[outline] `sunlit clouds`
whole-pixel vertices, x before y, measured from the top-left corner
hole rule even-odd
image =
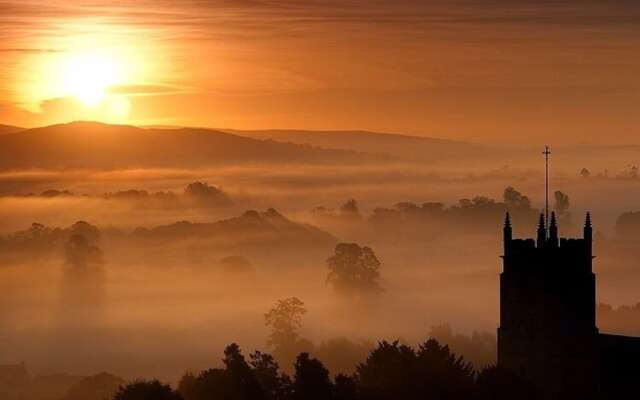
[[[256,1],[220,0],[203,2],[133,1],[118,2],[0,1],[0,76],[0,120],[4,123],[33,126],[83,119],[136,124],[162,124],[241,128],[370,129],[478,141],[528,142],[532,136],[569,142],[602,142],[602,131],[615,131],[620,143],[636,138],[640,121],[634,105],[639,101],[640,83],[637,79],[640,9],[634,2],[561,1],[557,2],[448,1],[306,1],[284,0]]]
[[[160,76],[155,74],[165,68],[158,62],[160,45],[155,43],[151,52],[150,41],[144,38],[143,30],[134,27],[110,24],[100,18],[83,16],[77,19],[45,18],[42,24],[42,34],[37,29],[29,35],[36,35],[29,42],[34,51],[8,52],[13,67],[7,72],[11,78],[5,89],[9,98],[3,98],[3,102],[11,102],[17,107],[36,115],[48,115],[52,120],[63,121],[73,119],[91,119],[108,122],[127,122],[131,107],[130,96],[136,93],[113,93],[111,88],[126,85],[148,85]]]

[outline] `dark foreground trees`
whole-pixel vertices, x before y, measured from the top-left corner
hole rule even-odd
[[[116,400],[183,400],[182,396],[177,392],[172,389],[169,385],[165,385],[156,380],[151,381],[136,381],[120,388],[116,393],[113,399]]]
[[[417,351],[408,346],[399,344],[399,342],[382,342],[370,355],[366,361],[358,367],[357,376],[360,392],[360,399],[387,399],[400,398],[409,400],[414,399],[468,399],[472,397],[474,386],[474,373],[471,365],[462,358],[450,352],[448,346],[442,346],[435,339],[431,339],[420,345]]]
[[[187,373],[183,377],[176,392],[156,381],[148,382],[135,382],[119,390],[114,400],[208,400],[212,399],[241,400],[415,400],[422,399],[445,400],[489,400],[516,399],[533,400],[534,393],[529,385],[518,375],[497,367],[488,367],[477,374],[468,362],[434,339],[430,339],[415,348],[396,342],[381,342],[358,367],[353,376],[339,375],[333,378],[322,362],[307,353],[300,353],[294,362],[294,371],[291,377],[280,371],[278,363],[268,354],[255,352],[246,359],[236,344],[229,345],[224,352],[223,367],[206,370],[197,374]],[[157,397],[144,397],[150,394]]]
[[[231,344],[225,349],[223,363],[225,368],[215,368],[203,371],[196,375],[188,373],[181,379],[178,390],[185,400],[204,400],[215,399],[238,400],[275,400],[291,398],[292,385],[290,379],[279,371],[279,366],[270,355],[258,352],[253,353],[250,357],[250,363],[246,360],[237,344]]]

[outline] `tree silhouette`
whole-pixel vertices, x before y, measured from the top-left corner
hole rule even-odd
[[[302,352],[311,350],[312,346],[311,342],[300,337],[299,330],[302,325],[302,317],[307,311],[302,301],[296,297],[289,298],[278,300],[275,306],[264,315],[265,319],[265,325],[271,328],[267,343],[273,350],[273,353],[277,360],[286,365],[291,365],[295,359],[296,355]]]
[[[340,216],[347,219],[358,220],[363,219],[359,211],[359,207],[357,201],[354,199],[350,199],[345,202],[340,208]]]
[[[352,293],[375,293],[381,290],[379,283],[380,274],[379,269],[381,265],[374,252],[370,247],[362,247],[354,243],[340,243],[335,248],[334,255],[330,257],[327,261],[329,272],[327,278],[327,282],[331,284],[337,292],[349,294]]]
[[[233,391],[236,395],[234,398],[246,400],[259,400],[264,399],[261,385],[242,354],[238,345],[233,343],[224,350],[225,357],[223,361],[226,368],[226,372],[229,376]]]
[[[503,198],[504,202],[507,208],[511,210],[527,210],[531,208],[531,203],[529,198],[510,186],[504,189]]]
[[[560,191],[556,191],[554,194],[555,202],[555,209],[559,216],[564,216],[567,212],[570,206],[569,196],[566,194]]]
[[[272,355],[256,351],[250,355],[250,363],[254,374],[262,389],[265,399],[270,400],[278,400],[290,398],[292,393],[292,384],[290,378],[286,375],[280,373],[278,364]]]
[[[113,400],[209,400],[213,399],[238,400],[420,400],[429,399],[456,400],[538,400],[537,394],[532,385],[516,372],[495,366],[487,367],[476,375],[471,366],[464,358],[451,352],[448,346],[442,345],[435,339],[429,339],[415,349],[397,342],[382,341],[369,354],[366,360],[357,366],[356,373],[352,376],[340,374],[332,381],[328,370],[321,361],[304,352],[299,354],[295,360],[293,380],[280,372],[278,364],[271,355],[257,351],[250,355],[250,362],[246,361],[237,344],[231,344],[225,348],[224,368],[209,369],[198,374],[186,373],[180,380],[178,393],[156,381],[139,381],[120,388]]]
[[[296,297],[286,298],[287,299],[278,300],[276,304],[269,312],[265,314],[265,325],[271,327],[272,331],[269,337],[268,345],[275,347],[297,341],[299,337],[298,329],[302,326],[302,317],[307,311],[302,301]]]
[[[417,354],[417,358],[420,375],[424,376],[422,389],[432,398],[463,399],[467,399],[473,394],[474,374],[472,365],[464,360],[463,356],[458,356],[451,352],[447,345],[440,345],[436,339],[430,339],[420,345]]]
[[[580,174],[581,177],[585,178],[589,178],[591,175],[590,171],[586,168],[582,168],[579,174]]]
[[[357,367],[356,377],[360,386],[360,394],[363,399],[381,400],[390,399],[416,399],[417,388],[413,387],[418,379],[415,375],[416,354],[410,347],[402,345],[397,341],[390,343],[382,340],[370,354],[365,362]]]
[[[172,389],[169,385],[165,385],[156,380],[148,381],[140,380],[120,387],[112,399],[117,400],[183,400],[182,396],[177,392]]]
[[[84,237],[91,245],[97,245],[100,239],[101,235],[99,228],[84,221],[79,221],[70,226],[70,232],[71,236],[75,235],[79,235]]]
[[[84,235],[78,234],[73,234],[66,243],[65,250],[66,262],[74,269],[79,271],[84,270],[95,264],[101,264],[103,257],[102,251],[96,246],[91,244],[89,240]]]
[[[360,398],[377,400],[406,399],[413,400],[429,398],[439,399],[464,400],[471,398],[474,393],[474,373],[471,365],[462,358],[450,352],[449,347],[440,345],[435,339],[431,339],[420,345],[417,352],[407,346],[395,342],[391,343],[383,341],[371,353],[365,362],[357,367],[357,379],[360,386]]]
[[[97,236],[88,229],[90,225],[75,225],[77,233],[85,230],[84,234],[76,233],[71,235],[65,245],[65,258],[67,266],[64,270],[61,294],[61,306],[63,311],[60,315],[60,323],[68,327],[85,328],[93,325],[97,326],[104,323],[103,309],[105,297],[105,288],[104,271],[102,267],[103,261],[103,254],[99,247],[91,242],[97,240]]]
[[[338,374],[335,378],[333,397],[334,400],[356,400],[358,397],[358,389],[356,381],[353,377],[342,374]]]
[[[202,205],[217,206],[222,206],[230,204],[231,200],[224,191],[219,188],[212,186],[205,182],[193,182],[186,187],[184,191],[184,197],[200,202]]]
[[[295,377],[293,387],[293,398],[297,400],[327,400],[331,399],[333,386],[329,376],[329,372],[319,360],[310,357],[308,353],[301,353],[297,358],[295,365]]]
[[[212,368],[201,372],[195,377],[191,374],[186,374],[181,380],[179,384],[179,393],[183,396],[185,400],[206,400],[214,398],[235,399],[240,398],[235,391],[236,388],[225,369]]]

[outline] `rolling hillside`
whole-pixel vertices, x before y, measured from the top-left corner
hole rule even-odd
[[[0,135],[0,169],[33,168],[77,168],[100,169],[167,167],[189,167],[225,165],[271,163],[303,164],[326,163],[351,164],[365,162],[380,162],[386,158],[348,150],[328,150],[304,145],[251,138],[214,130],[186,128],[176,129],[145,129],[131,126],[111,125],[92,122],[74,122],[26,130]]]
[[[24,128],[8,125],[4,125],[0,124],[0,135],[15,133],[24,130]]]
[[[381,133],[362,131],[309,131],[287,130],[257,130],[249,131],[227,130],[227,132],[262,140],[267,139],[298,144],[303,144],[325,148],[350,150],[401,158],[408,161],[435,162],[459,157],[470,158],[484,157],[490,151],[489,147],[476,144],[433,138],[411,136],[399,134]]]

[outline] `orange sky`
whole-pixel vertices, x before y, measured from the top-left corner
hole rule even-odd
[[[0,1],[0,123],[31,126],[81,119],[137,124],[188,125],[245,129],[276,128],[332,129],[361,129],[408,133],[481,142],[540,143],[545,141],[639,143],[640,57],[640,4],[630,0],[601,2],[593,0],[540,2],[530,1],[311,0],[127,1]]]

